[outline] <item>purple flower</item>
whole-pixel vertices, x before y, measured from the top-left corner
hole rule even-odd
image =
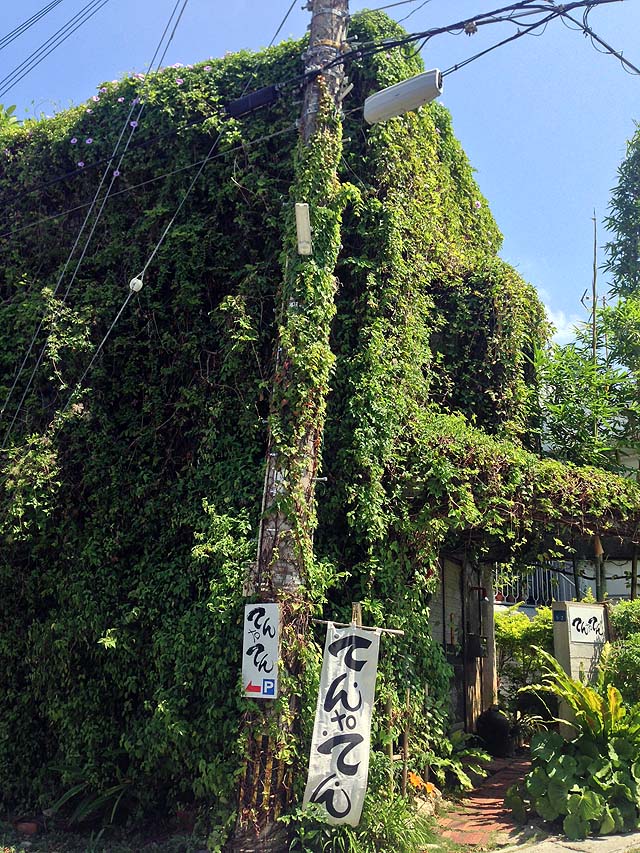
[[[84,161],[79,161],[78,160],[77,165],[79,168],[84,168],[85,164]]]
[[[185,81],[181,78],[176,78],[175,82],[176,82],[177,85],[182,85],[184,82]]]
[[[474,205],[476,209],[480,209],[482,207],[482,203],[478,200],[477,199],[474,203]]]
[[[70,144],[74,145],[77,144],[78,139],[74,137],[70,139]]]
[[[106,93],[108,91],[107,87],[102,87],[98,90],[102,93]]]
[[[120,176],[120,171],[117,169],[113,171],[113,177],[116,178]]]
[[[99,102],[100,100],[100,99],[99,95],[95,95],[91,97],[94,102]]]
[[[86,138],[85,142],[87,145],[91,145],[93,142],[93,138],[89,137],[87,138]]]
[[[86,113],[91,114],[93,113],[93,110],[89,108],[86,111]]]
[[[133,99],[131,103],[134,105],[136,105],[140,103],[140,101],[139,97],[137,97]]]
[[[176,63],[174,63],[172,67],[175,68],[179,68],[183,67],[182,63],[178,62]]]
[[[135,129],[136,128],[138,127],[138,123],[135,119],[130,122],[130,126]]]
[[[205,65],[203,70],[206,72],[208,72],[212,70],[212,66],[208,65],[206,67]]]
[[[121,96],[117,99],[119,103],[123,103],[125,99],[125,98]]]

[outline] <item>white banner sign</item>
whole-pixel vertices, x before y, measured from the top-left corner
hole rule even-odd
[[[256,603],[245,606],[242,667],[243,694],[246,698],[263,699],[275,699],[278,694],[278,669],[279,649],[280,605],[276,603]]]
[[[606,639],[606,631],[603,605],[595,605],[591,607],[574,607],[568,606],[570,627],[570,642],[575,643],[605,644]]]
[[[306,789],[303,803],[317,803],[325,808],[328,823],[358,826],[367,786],[370,745],[370,733],[380,639],[380,632],[355,627],[337,628],[330,622],[327,632]]]

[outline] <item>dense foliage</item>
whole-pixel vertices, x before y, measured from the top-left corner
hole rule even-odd
[[[606,678],[619,689],[625,701],[631,704],[640,704],[640,599],[625,601],[620,601],[610,609],[609,616],[614,635],[614,639],[611,645],[609,653],[606,658]]]
[[[579,464],[591,464],[628,473],[636,469],[640,435],[639,431],[640,335],[639,267],[640,223],[637,200],[640,187],[640,134],[637,129],[632,139],[628,142],[626,156],[618,172],[618,184],[613,190],[606,224],[613,237],[608,244],[605,268],[610,275],[609,305],[606,298],[592,306],[591,320],[574,327],[575,341],[563,346],[554,345],[540,350],[536,358],[541,391],[541,445],[547,455]]]
[[[542,669],[543,659],[537,649],[553,652],[553,628],[551,607],[539,607],[532,618],[520,611],[517,605],[504,611],[496,609],[495,616],[496,666],[499,677],[499,698],[511,710],[516,706],[520,688],[530,685],[539,675]]]
[[[584,838],[590,834],[605,835],[640,826],[640,762],[637,757],[640,746],[640,706],[626,707],[616,686],[607,683],[603,673],[594,687],[571,679],[550,654],[542,653],[546,663],[546,671],[540,685],[536,688],[543,696],[547,691],[564,702],[572,712],[573,739],[565,740],[558,732],[548,731],[534,736],[531,745],[532,769],[522,784],[510,788],[505,802],[519,820],[526,821],[527,811],[531,810],[545,820],[560,823],[564,832],[571,840]]]
[[[523,547],[542,527],[624,530],[640,507],[637,488],[603,472],[541,461],[519,443],[529,441],[533,352],[546,333],[536,294],[496,257],[501,238],[443,108],[437,105],[366,130],[357,111],[345,119],[341,182],[330,187],[328,204],[313,210],[316,259],[326,257],[326,268],[301,267],[292,234],[296,89],[287,90],[274,106],[240,120],[225,120],[221,106],[246,88],[297,77],[303,45],[288,43],[256,55],[246,54],[103,85],[86,105],[2,132],[0,187],[0,387],[2,442],[0,457],[0,692],[0,797],[5,804],[46,802],[79,784],[85,794],[117,790],[121,809],[205,799],[226,815],[233,809],[232,790],[244,747],[238,731],[246,709],[237,691],[244,578],[255,557],[271,382],[289,371],[275,396],[285,413],[299,415],[314,389],[329,386],[314,554],[307,554],[305,594],[327,617],[345,618],[352,600],[362,600],[365,621],[404,628],[405,637],[386,641],[381,662],[380,707],[410,686],[440,699],[447,694],[449,669],[428,631],[428,593],[434,585],[441,548]],[[350,65],[355,106],[373,89],[418,71],[418,59],[395,50]],[[142,290],[125,304],[129,280],[144,268],[213,141],[215,152],[147,269]],[[313,310],[333,321],[330,345],[313,338],[313,315],[296,318],[293,286],[311,290]],[[397,32],[384,14],[357,15],[351,25],[363,42]],[[310,628],[305,644],[308,679],[289,688],[302,691],[308,721],[319,654]],[[299,358],[293,367],[280,364],[272,349],[277,326]],[[97,224],[91,206],[103,171],[114,190]],[[322,184],[325,160],[341,156],[319,142],[308,178]],[[137,131],[122,163],[108,161],[122,127]],[[86,215],[93,235],[81,266],[73,243]],[[397,734],[399,722],[375,715],[375,744]],[[417,736],[426,735],[430,717],[416,706]],[[289,299],[290,317],[273,317],[284,292]],[[281,758],[296,760],[295,744],[282,744]],[[326,417],[323,407],[308,414],[318,425]]]

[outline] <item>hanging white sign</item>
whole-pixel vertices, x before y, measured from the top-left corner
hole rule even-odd
[[[306,788],[303,803],[317,803],[325,808],[328,823],[358,826],[367,786],[370,746],[371,715],[373,707],[380,637],[380,630],[365,630],[352,626],[341,628],[328,624]]]
[[[243,694],[246,698],[263,699],[276,699],[278,694],[278,674],[280,615],[280,605],[276,603],[256,603],[245,606],[242,667]]]
[[[569,613],[568,617],[570,625],[570,642],[576,643],[604,644],[606,640],[606,629],[603,605],[595,605],[591,607],[580,606],[576,607],[568,606]]]

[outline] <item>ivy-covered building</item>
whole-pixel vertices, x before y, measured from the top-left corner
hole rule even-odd
[[[6,132],[0,144],[0,387],[2,446],[0,457],[0,799],[6,804],[49,799],[80,780],[96,792],[121,784],[141,806],[205,799],[218,803],[221,814],[233,807],[233,778],[244,756],[240,726],[246,708],[238,690],[243,584],[256,553],[271,387],[279,366],[273,344],[282,319],[276,310],[283,279],[324,257],[323,220],[341,223],[334,287],[323,308],[332,316],[329,346],[308,349],[300,368],[301,382],[330,374],[318,481],[314,554],[305,578],[305,597],[320,617],[345,620],[353,601],[362,601],[365,621],[400,628],[406,633],[385,646],[379,677],[380,708],[403,701],[406,685],[416,687],[415,724],[425,754],[437,754],[453,664],[466,672],[467,689],[458,706],[468,725],[492,699],[492,665],[468,654],[476,637],[492,630],[483,604],[492,565],[553,536],[609,534],[633,539],[640,510],[638,486],[596,469],[579,469],[537,456],[534,352],[548,331],[535,290],[498,257],[501,237],[444,108],[437,104],[375,127],[365,127],[359,108],[369,93],[419,71],[419,60],[398,49],[351,62],[335,197],[312,210],[316,240],[312,259],[296,255],[292,196],[299,104],[295,85],[267,109],[229,120],[223,106],[246,90],[299,78],[302,44],[287,43],[271,49],[102,85],[91,102]],[[308,674],[300,683],[307,729],[313,704],[319,634],[310,623],[304,639]],[[354,16],[351,29],[365,42],[391,36],[397,27],[379,12]],[[110,157],[123,126],[136,131],[123,159]],[[279,396],[281,410],[299,416],[295,387]],[[373,723],[378,744],[387,733],[382,710]],[[144,287],[133,295],[128,283],[144,269]],[[211,157],[192,189],[190,183],[209,151]],[[187,190],[188,199],[164,234]]]

